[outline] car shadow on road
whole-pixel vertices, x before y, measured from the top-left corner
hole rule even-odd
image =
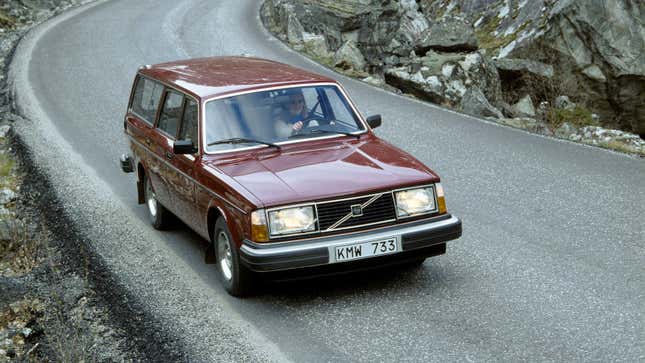
[[[434,289],[444,285],[448,279],[445,265],[438,266],[436,257],[427,260],[422,264],[407,264],[391,266],[364,271],[346,273],[332,276],[317,277],[306,279],[290,281],[263,281],[259,287],[257,297],[270,297],[289,301],[293,303],[304,302],[321,298],[340,298],[358,295],[391,294],[406,293],[412,290],[422,290],[426,293],[431,293]]]

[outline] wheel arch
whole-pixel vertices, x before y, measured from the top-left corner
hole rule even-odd
[[[205,260],[206,263],[211,264],[216,262],[214,245],[215,239],[214,232],[215,224],[219,218],[223,218],[225,224],[226,224],[233,239],[233,243],[235,246],[239,246],[239,238],[240,234],[232,220],[232,219],[228,214],[225,209],[217,200],[214,199],[210,201],[207,211],[206,222],[208,235],[210,243],[206,251]]]

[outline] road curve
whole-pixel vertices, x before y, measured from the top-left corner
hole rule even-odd
[[[163,330],[177,338],[178,348],[196,360],[395,361],[645,361],[645,162],[621,154],[525,133],[399,96],[335,74],[287,49],[263,29],[258,18],[259,5],[256,0],[113,1],[83,7],[38,27],[21,42],[11,67],[18,108],[33,121],[16,126],[39,166],[49,176],[68,219],[82,230],[90,246],[154,316],[165,323]],[[148,227],[143,208],[135,203],[134,179],[118,171],[116,159],[127,147],[122,131],[122,122],[132,78],[139,65],[192,57],[247,53],[288,63],[339,78],[364,114],[381,113],[385,124],[376,133],[416,156],[440,174],[447,192],[448,209],[464,220],[464,237],[450,244],[446,255],[428,260],[420,269],[394,270],[330,280],[274,286],[258,297],[242,300],[229,297],[217,282],[213,266],[203,264],[202,242],[184,227],[161,234]]]

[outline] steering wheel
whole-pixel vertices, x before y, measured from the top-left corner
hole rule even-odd
[[[295,130],[292,132],[292,136],[295,135],[300,135],[305,134],[304,130],[312,131],[310,130],[315,130],[320,126],[322,122],[326,122],[326,120],[322,117],[314,115],[312,116],[310,115],[302,120],[303,124],[303,127],[299,130]],[[311,122],[312,121],[317,121],[318,125],[314,126],[310,126]]]

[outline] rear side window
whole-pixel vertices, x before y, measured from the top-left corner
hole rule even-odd
[[[198,112],[197,104],[193,99],[186,98],[186,105],[184,111],[182,123],[181,128],[179,135],[179,139],[184,140],[191,140],[195,145],[197,141],[197,134]]]
[[[174,138],[176,135],[180,120],[183,103],[183,95],[174,91],[168,91],[165,98],[164,104],[159,119],[158,128]]]
[[[137,83],[133,98],[131,107],[132,111],[149,123],[153,125],[157,110],[163,90],[163,86],[156,82],[143,77],[139,77]]]

